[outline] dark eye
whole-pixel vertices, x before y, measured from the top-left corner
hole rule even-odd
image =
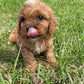
[[[44,17],[43,16],[39,16],[38,19],[39,21],[40,19],[40,21],[44,19]]]
[[[23,22],[26,20],[23,16],[22,21]]]

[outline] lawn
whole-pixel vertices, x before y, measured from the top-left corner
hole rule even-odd
[[[9,35],[16,25],[18,20],[18,16],[21,8],[25,0],[0,0],[0,84],[37,84],[36,81],[39,84],[84,84],[84,0],[42,0],[40,1],[44,1],[54,12],[55,17],[58,23],[57,29],[53,36],[53,42],[54,40],[53,46],[54,54],[58,61],[60,66],[59,69],[51,69],[49,65],[45,63],[45,61],[44,57],[40,56],[36,56],[36,58],[40,63],[42,60],[42,64],[44,61],[44,66],[39,63],[37,69],[35,73],[28,73],[28,71],[26,71],[24,62],[20,53],[20,48],[19,50],[16,44],[7,45]],[[19,60],[18,58],[19,55]]]

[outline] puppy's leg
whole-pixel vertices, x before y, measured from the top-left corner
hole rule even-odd
[[[29,52],[27,49],[23,48],[22,47],[21,53],[22,53],[25,64],[26,69],[30,72],[34,72],[37,66],[37,62],[34,57],[33,53]]]
[[[9,36],[8,44],[10,44],[16,42],[17,38],[17,25],[15,28]]]
[[[58,68],[59,67],[58,62],[55,57],[53,53],[53,49],[51,48],[48,49],[48,50],[44,52],[44,56],[45,55],[50,66],[54,68]]]

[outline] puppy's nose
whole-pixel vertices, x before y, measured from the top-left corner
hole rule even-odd
[[[28,33],[29,28],[32,28],[34,26],[28,26],[26,29]]]
[[[27,36],[29,37],[33,37],[33,38],[37,36],[38,36],[38,31],[32,26],[28,26],[27,29]]]

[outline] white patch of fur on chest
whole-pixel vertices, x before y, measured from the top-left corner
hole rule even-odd
[[[43,52],[43,50],[44,52],[46,48],[45,43],[46,42],[39,43],[41,42],[37,41],[36,40],[35,47],[34,53],[39,54]]]
[[[40,43],[37,41],[35,45],[35,48],[34,53],[36,53],[40,54],[41,49],[40,48]]]

